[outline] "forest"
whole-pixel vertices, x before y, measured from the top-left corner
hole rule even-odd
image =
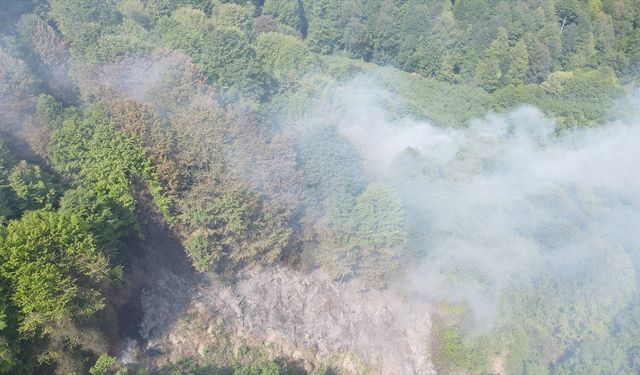
[[[640,372],[640,95],[640,0],[0,0],[0,374],[227,374],[232,375],[327,374],[631,374]]]

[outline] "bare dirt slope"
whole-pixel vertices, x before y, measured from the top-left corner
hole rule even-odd
[[[263,347],[274,357],[285,356],[304,363],[307,370],[326,364],[348,373],[417,374],[435,374],[434,368],[429,358],[429,337],[431,324],[426,307],[410,303],[393,289],[382,291],[362,289],[358,281],[340,285],[332,282],[319,272],[305,274],[283,267],[244,270],[233,283],[214,278],[194,284],[189,293],[194,292],[188,306],[175,294],[188,293],[181,288],[169,291],[166,284],[147,290],[143,296],[144,318],[141,325],[141,334],[147,339],[146,349],[164,353],[157,360],[175,359],[184,355],[201,354],[206,348],[220,344],[211,334],[221,326],[230,336],[242,338],[247,344]],[[190,322],[197,315],[199,329],[188,329],[171,317],[171,311],[186,311]],[[178,309],[171,307],[174,298],[184,304]],[[171,329],[164,329],[163,325],[174,321]]]
[[[199,275],[194,272],[178,240],[155,219],[158,215],[142,211],[145,238],[136,245],[127,262],[126,280],[119,317],[119,338],[113,349],[119,351],[124,362],[145,364],[152,369],[185,356],[209,356],[217,360],[236,359],[240,347],[247,345],[260,348],[273,358],[282,357],[297,363],[303,374],[326,364],[342,373],[419,374],[435,374],[429,355],[431,323],[427,306],[403,296],[402,292],[392,287],[385,290],[370,290],[357,280],[341,284],[333,282],[319,271],[303,273],[283,266],[249,269],[239,272],[232,281],[209,275]]]

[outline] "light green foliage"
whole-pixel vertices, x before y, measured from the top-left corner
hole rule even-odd
[[[57,24],[60,30],[66,39],[70,41],[74,52],[80,56],[89,48],[95,44],[103,33],[112,31],[114,27],[118,24],[120,17],[116,7],[116,0],[52,0],[50,14]]]
[[[612,115],[612,110],[622,94],[622,89],[611,72],[601,71],[584,70],[570,73],[558,72],[552,74],[543,85],[512,86],[497,90],[493,98],[494,108],[501,110],[515,107],[520,103],[527,103],[535,105],[553,115],[561,126],[568,127],[606,121]]]
[[[104,307],[99,285],[108,279],[110,269],[108,260],[96,247],[95,241],[82,222],[75,216],[65,213],[41,211],[31,211],[24,214],[20,220],[10,222],[3,237],[0,247],[0,258],[2,262],[0,274],[11,283],[11,298],[23,316],[20,326],[21,331],[32,333],[41,329],[48,333],[60,320],[83,316],[89,316]]]
[[[117,360],[117,359],[106,354],[101,354],[94,365],[88,370],[91,375],[108,375],[112,372],[109,370],[113,367]]]
[[[169,17],[162,18],[158,23],[157,30],[160,34],[166,46],[176,50],[182,51],[196,58],[201,55],[206,34],[212,26],[208,18],[202,11],[191,8],[179,8]]]
[[[144,5],[145,12],[153,22],[156,22],[162,18],[162,17],[169,16],[173,11],[181,6],[185,5],[186,1],[184,0],[147,0]]]
[[[191,28],[197,30],[207,31],[212,25],[211,21],[207,15],[203,11],[189,7],[182,7],[177,9],[171,14],[171,18],[175,20],[181,27],[186,28]]]
[[[468,322],[468,311],[462,306],[451,305],[445,302],[436,304],[436,310],[433,315],[433,332],[432,336],[433,346],[433,356],[434,364],[439,372],[446,373],[453,373],[464,369],[472,373],[485,373],[489,367],[492,355],[502,355],[498,351],[491,353],[493,349],[500,350],[499,346],[494,348],[493,343],[488,337],[476,334],[465,328]]]
[[[0,374],[9,374],[18,370],[19,361],[17,355],[19,352],[19,343],[16,336],[15,327],[16,324],[15,319],[14,309],[11,303],[9,285],[3,277],[0,277]]]
[[[202,364],[198,363],[197,359],[189,357],[182,357],[174,362],[165,365],[157,372],[162,375],[217,375],[223,373],[214,364]]]
[[[162,40],[164,45],[187,54],[196,62],[210,81],[215,84],[218,89],[230,98],[237,98],[241,96],[256,100],[263,99],[267,90],[272,86],[272,79],[257,63],[252,43],[254,37],[253,12],[250,6],[243,6],[236,4],[219,4],[214,7],[211,19],[200,9],[189,7],[182,7],[177,9],[168,17],[161,18],[153,32]]]
[[[251,37],[253,33],[253,10],[250,5],[241,6],[241,5],[228,3],[230,4],[222,4],[215,7],[212,17],[214,27],[219,29],[224,28],[232,28],[242,32],[247,36]]]
[[[557,95],[561,94],[565,85],[568,81],[574,77],[574,73],[572,72],[557,71],[550,74],[547,79],[542,85],[548,93]]]
[[[439,306],[434,318],[434,359],[442,372],[451,372],[450,366],[465,368],[472,373],[480,373],[490,366],[490,362],[499,356],[507,373],[564,374],[581,374],[596,369],[606,374],[627,373],[636,366],[627,355],[633,356],[638,332],[636,328],[622,328],[636,323],[638,317],[634,300],[637,291],[632,287],[635,273],[631,258],[622,248],[600,242],[590,272],[582,274],[578,279],[569,281],[564,275],[553,272],[544,272],[529,283],[509,286],[502,296],[500,317],[489,329],[469,330],[470,318],[465,306]],[[468,270],[462,277],[467,277],[472,270]],[[565,353],[563,357],[558,356],[559,352]],[[483,280],[477,280],[479,286]]]
[[[343,51],[353,56],[376,61],[452,82],[476,82],[489,91],[511,84],[523,85],[522,72],[527,64],[528,82],[540,83],[554,70],[569,70],[587,67],[611,66],[619,77],[627,77],[637,70],[637,59],[633,58],[637,39],[637,15],[630,1],[609,1],[603,6],[583,3],[579,1],[520,3],[513,7],[503,0],[491,6],[483,2],[463,1],[451,3],[446,2],[439,6],[414,0],[399,3],[387,0],[378,0],[374,2],[322,0],[291,1],[267,0],[261,6],[260,13],[300,31],[312,51],[324,53]],[[115,31],[121,14],[145,26],[145,17],[161,24],[161,38],[173,39],[168,45],[186,50],[197,60],[205,61],[212,56],[220,56],[221,50],[202,58],[202,35],[191,34],[192,29],[201,29],[201,22],[193,18],[182,18],[185,29],[167,27],[167,19],[181,18],[178,14],[188,9],[199,12],[203,20],[211,14],[211,22],[216,29],[231,28],[241,31],[252,41],[254,33],[252,17],[259,2],[219,2],[188,0],[152,0],[142,3],[136,0],[119,1],[116,7],[110,3],[95,6],[95,11],[80,13],[74,8],[81,8],[77,0],[55,0],[51,11],[66,37],[74,41],[77,33],[94,42],[101,38],[114,49],[116,39],[125,45],[135,44],[130,37],[112,37],[104,34],[122,34]],[[528,58],[524,57],[521,41],[527,46]],[[514,68],[508,77],[508,68],[511,64]],[[237,60],[232,64],[243,64]],[[224,43],[234,43],[228,39]]]
[[[308,0],[303,2],[307,21],[307,30],[306,39],[311,49],[316,52],[325,53],[331,53],[342,48],[341,39],[341,33],[339,25],[340,2],[334,0],[320,1]]]
[[[40,167],[36,165],[31,165],[24,161],[20,161],[11,171],[9,175],[9,184],[14,193],[17,200],[17,206],[19,210],[24,211],[43,208],[49,209],[53,208],[54,201],[56,197],[56,192],[49,177],[41,171]]]
[[[476,67],[476,79],[481,87],[490,92],[495,90],[499,83],[502,73],[501,73],[498,61],[490,56]]]
[[[362,272],[370,281],[377,285],[384,285],[386,279],[397,271],[406,250],[407,234],[404,228],[403,210],[390,188],[381,184],[374,184],[368,186],[363,193],[356,198],[354,223],[356,233],[353,238],[359,248]]]
[[[169,201],[163,194],[163,189],[146,153],[135,141],[116,131],[114,124],[101,111],[95,110],[82,118],[76,115],[66,119],[61,128],[53,132],[50,150],[51,161],[55,169],[64,176],[72,180],[75,188],[63,197],[61,204],[63,210],[77,213],[88,222],[96,236],[102,241],[110,242],[123,237],[136,227],[135,200],[131,193],[133,178],[140,178],[147,184],[161,212],[169,219]]]
[[[608,329],[615,330],[614,320],[633,300],[635,291],[628,286],[633,285],[634,272],[629,255],[622,249],[602,243],[594,271],[583,275],[573,285],[567,285],[561,276],[545,275],[532,286],[521,288],[513,288],[505,297],[505,317],[501,320],[496,336],[500,340],[495,344],[502,346],[495,349],[510,351],[510,365],[513,372],[520,372],[529,367],[545,368],[553,356],[552,348],[580,348],[578,353],[566,353],[570,359],[569,363],[558,362],[550,373],[581,373],[581,369],[596,369],[600,367],[594,363],[585,368],[579,361],[594,361],[588,345],[609,340],[615,340],[619,333],[612,334]],[[602,373],[617,373],[614,366],[625,366],[625,361],[614,360],[618,354],[614,352],[610,358],[609,369]],[[623,314],[624,320],[631,314]],[[535,343],[541,343],[534,350]]]
[[[392,93],[391,100],[388,110],[398,117],[407,116],[426,120],[440,125],[453,126],[463,126],[471,119],[483,116],[492,102],[492,97],[480,88],[442,82],[433,78],[424,78],[389,69],[375,71],[376,76],[384,89],[388,90]]]
[[[262,360],[245,367],[239,366],[233,369],[233,375],[280,375],[283,373],[283,369],[275,362],[264,360]]]
[[[87,47],[83,57],[87,60],[102,63],[110,63],[126,57],[138,56],[150,51],[155,46],[149,34],[143,27],[131,20],[125,19],[122,24],[111,33],[101,35],[95,44]]]
[[[4,280],[0,284],[0,331],[6,330],[8,323],[7,321],[8,317],[9,304],[8,291],[6,286]]]
[[[564,362],[558,366],[554,373],[558,375],[574,375],[592,372],[617,374],[632,373],[637,370],[640,358],[638,343],[640,336],[640,309],[637,302],[629,304],[626,310],[619,316],[606,336],[595,338],[590,338],[580,343],[574,353]]]
[[[299,0],[265,0],[262,9],[262,15],[272,16],[275,20],[296,30],[301,31],[303,26],[303,21],[302,17],[303,15],[302,2]]]
[[[17,319],[16,310],[11,300],[10,282],[0,273],[0,374],[10,374],[22,370],[19,357],[20,349],[19,337],[17,333]],[[0,139],[0,186],[2,186],[0,192],[0,239],[5,236],[5,229],[4,225],[7,220],[20,213],[16,208],[14,212],[15,196],[9,185],[8,178],[10,168],[14,161],[5,147],[4,142]],[[0,262],[4,262],[4,258],[0,256]]]
[[[125,202],[129,205],[124,206],[122,200],[117,197],[112,197],[95,190],[91,187],[80,187],[67,191],[60,201],[60,211],[74,213],[88,224],[89,228],[96,237],[100,243],[106,246],[111,245],[117,245],[119,240],[131,233],[132,230],[137,230],[137,223],[132,215],[132,201],[127,197]]]
[[[309,29],[307,37],[307,41],[314,52],[329,54],[335,51],[336,45],[339,41],[339,35],[335,30],[333,23],[323,18],[314,18],[309,23]]]
[[[521,40],[512,48],[510,55],[510,63],[507,78],[507,83],[517,86],[527,84],[527,72],[529,64],[529,58],[526,43]]]
[[[250,358],[250,361],[245,360],[240,363],[236,363],[230,368],[220,367],[211,360],[204,358],[183,357],[172,363],[166,365],[159,369],[159,374],[164,375],[264,375],[278,375],[290,373],[275,361],[265,359],[261,354],[258,358]]]
[[[493,53],[496,30],[504,30],[509,37],[508,44],[503,44],[498,51],[509,56],[508,49],[523,41],[528,45],[530,70],[529,81],[538,83],[543,81],[548,73],[559,68],[565,70],[588,67],[596,67],[601,64],[611,66],[619,76],[628,76],[634,73],[634,62],[620,57],[617,52],[633,38],[634,32],[630,19],[638,19],[638,13],[630,11],[632,2],[612,1],[600,6],[577,1],[549,2],[520,2],[515,4],[499,1],[494,4],[478,1],[455,1],[452,9],[447,1],[440,7],[428,2],[410,1],[399,3],[391,1],[377,1],[367,7],[368,30],[373,42],[371,47],[363,49],[358,55],[364,57],[372,55],[376,61],[393,64],[399,68],[431,75],[438,64],[449,65],[440,71],[451,73],[450,67],[456,68],[452,78],[449,74],[440,74],[441,78],[451,81],[457,78],[467,82],[474,78],[493,89],[497,70],[491,58]],[[341,12],[340,29],[347,31],[350,26],[348,12]],[[504,77],[509,61],[502,60],[498,63]],[[510,82],[503,79],[496,87],[501,87]],[[445,51],[450,60],[448,64],[444,64]],[[328,1],[324,3],[328,8],[332,2]]]
[[[65,109],[60,102],[50,95],[42,94],[37,97],[36,106],[36,112],[37,118],[41,125],[49,130],[57,129],[61,127],[64,116]]]
[[[258,35],[256,43],[256,58],[260,66],[271,74],[276,79],[283,89],[290,89],[294,88],[298,85],[298,81],[313,68],[316,59],[303,42],[294,37],[275,33],[265,33]]]
[[[473,353],[468,347],[466,347],[460,332],[458,328],[451,327],[443,330],[442,334],[442,355],[447,362],[465,369],[469,369],[477,367],[477,353]]]
[[[364,190],[366,183],[363,177],[364,170],[362,166],[356,149],[348,141],[341,137],[335,127],[327,126],[318,126],[317,128],[309,129],[299,145],[299,155],[304,176],[310,195],[321,201],[335,194],[339,195],[343,192],[349,195],[353,196]]]
[[[355,209],[356,220],[355,221],[359,227],[359,231],[362,236],[361,243],[369,247],[373,250],[376,246],[385,247],[404,246],[406,233],[402,231],[403,222],[402,209],[388,186],[379,183],[368,186],[362,194],[357,197]]]
[[[250,63],[253,56],[253,51],[250,45],[250,41],[246,34],[240,29],[233,27],[219,27],[206,36],[203,57],[204,71],[210,79],[224,87],[229,87],[235,84],[241,83],[247,74],[246,67]]]

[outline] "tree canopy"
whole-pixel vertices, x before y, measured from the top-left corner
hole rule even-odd
[[[423,121],[443,129],[474,129],[474,121],[489,112],[503,113],[529,103],[557,122],[556,135],[578,126],[595,126],[611,120],[614,112],[632,110],[624,95],[638,86],[640,70],[640,0],[443,0],[26,0],[0,8],[0,374],[62,373],[121,374],[126,372],[107,345],[110,324],[126,293],[140,282],[127,272],[134,268],[142,237],[162,234],[178,243],[196,273],[217,273],[229,279],[243,268],[283,265],[306,273],[318,269],[336,285],[361,280],[363,289],[384,289],[429,255],[431,218],[417,211],[415,192],[395,178],[405,172],[414,180],[447,173],[410,146],[389,162],[390,173],[380,175],[352,134],[343,106],[355,105],[372,93],[347,85],[363,78],[385,93],[357,115],[373,124],[360,131],[374,134],[377,120]],[[550,273],[508,288],[500,302],[500,323],[480,333],[468,331],[468,308],[444,301],[434,303],[434,363],[443,372],[486,373],[491,357],[507,351],[506,372],[524,374],[634,373],[640,370],[640,311],[634,286],[638,258],[627,247],[610,245],[596,268],[570,286]],[[158,373],[285,374],[280,362],[260,358],[219,368],[204,358],[167,363]],[[472,269],[451,267],[447,271],[454,281],[476,277],[489,283]],[[622,286],[617,294],[606,294],[610,284]],[[458,150],[450,165],[465,157],[465,150]]]

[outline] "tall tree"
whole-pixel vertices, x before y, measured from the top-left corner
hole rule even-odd
[[[478,84],[486,90],[490,92],[496,89],[500,84],[503,73],[504,62],[508,56],[508,40],[507,31],[503,28],[498,28],[497,35],[495,39],[491,43],[485,52],[485,58],[477,65],[475,74]]]
[[[527,83],[527,74],[529,66],[529,57],[527,47],[525,41],[520,39],[511,50],[510,56],[512,57],[507,75],[507,82],[512,85],[518,86]]]
[[[267,15],[272,17],[277,21],[302,33],[304,26],[304,17],[302,4],[301,0],[265,0],[262,9],[262,15]]]
[[[529,81],[536,83],[540,83],[545,80],[551,69],[551,57],[548,49],[542,42],[535,42],[533,46],[530,47],[529,54],[529,68],[528,73]]]

